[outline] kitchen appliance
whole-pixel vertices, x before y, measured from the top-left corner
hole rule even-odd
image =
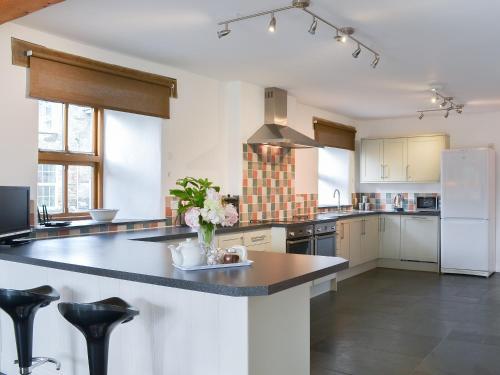
[[[314,254],[314,228],[313,224],[307,223],[298,223],[300,224],[289,225],[287,226],[286,235],[286,253],[311,255]]]
[[[416,211],[438,211],[439,209],[439,197],[437,196],[431,196],[425,195],[415,194],[416,207]]]
[[[393,200],[393,206],[395,211],[403,211],[403,198],[402,194],[398,193],[399,194],[396,194]]]
[[[322,148],[323,146],[313,139],[287,126],[287,91],[277,88],[265,88],[265,124],[258,129],[247,141],[248,144],[264,145],[268,145],[289,148]]]
[[[495,150],[485,148],[475,149],[456,149],[443,151],[441,162],[441,273],[457,273],[483,276],[487,277],[495,271],[496,262],[495,221],[496,204],[495,199]]]
[[[232,204],[235,208],[238,214],[239,214],[239,196],[237,195],[231,195],[230,194],[222,196],[222,201],[224,205],[227,204]]]
[[[314,255],[329,256],[336,256],[336,221],[328,221],[330,222],[318,223],[314,225]]]
[[[0,244],[13,245],[18,245],[29,241],[21,238],[28,236],[31,232],[30,219],[30,187],[0,186]]]

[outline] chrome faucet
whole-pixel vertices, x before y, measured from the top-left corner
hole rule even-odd
[[[341,205],[340,201],[341,199],[340,195],[340,191],[339,189],[335,189],[334,191],[333,198],[335,198],[338,193],[338,201],[337,210],[340,211],[341,211]]]

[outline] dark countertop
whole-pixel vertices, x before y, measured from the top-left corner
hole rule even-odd
[[[273,294],[337,272],[348,267],[348,261],[342,258],[261,252],[249,252],[249,259],[254,261],[253,266],[229,269],[196,271],[180,271],[173,267],[170,251],[165,243],[138,241],[138,238],[160,236],[165,233],[165,229],[72,237],[35,241],[25,245],[11,248],[0,245],[0,259],[15,262],[138,282],[230,296],[260,296]]]

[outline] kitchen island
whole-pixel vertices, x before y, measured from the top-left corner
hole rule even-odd
[[[310,285],[313,280],[335,273],[348,267],[348,262],[341,258],[258,252],[250,252],[248,257],[255,262],[251,267],[204,271],[179,271],[172,266],[170,252],[165,243],[151,242],[152,231],[118,233],[35,241],[30,244],[13,248],[0,248],[0,275],[2,288],[23,289],[49,283],[61,293],[61,301],[88,302],[118,295],[139,309],[141,314],[133,323],[122,327],[113,334],[110,346],[110,375],[138,373],[194,375],[198,374],[299,375],[309,374],[310,317],[309,312]],[[65,373],[85,374],[87,370],[85,344],[80,334],[62,319],[57,310],[55,303],[37,313],[35,324],[35,354],[41,354],[61,359]],[[2,334],[1,351],[2,372],[13,373],[17,370],[11,362],[16,356],[13,330],[8,317],[2,313],[0,320]],[[150,241],[140,241],[147,236]]]

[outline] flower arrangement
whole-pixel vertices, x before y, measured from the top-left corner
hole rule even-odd
[[[226,226],[232,226],[239,221],[238,214],[235,207],[231,204],[223,205],[220,193],[220,187],[214,185],[207,179],[197,179],[190,177],[186,177],[175,182],[180,188],[170,190],[170,194],[179,199],[179,214],[185,214],[186,224],[190,227],[198,230],[200,244],[206,252],[214,249],[215,229],[217,225]]]

